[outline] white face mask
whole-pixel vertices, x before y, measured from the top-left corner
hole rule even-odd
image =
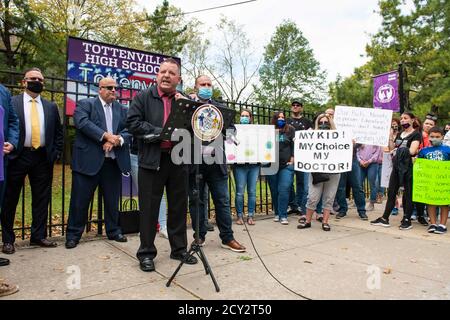
[[[431,138],[429,139],[432,145],[436,147],[438,147],[442,145],[443,141],[443,139],[439,138]]]

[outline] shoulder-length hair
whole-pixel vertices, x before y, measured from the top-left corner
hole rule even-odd
[[[285,120],[287,120],[286,117],[286,113],[283,111],[275,111],[273,115],[271,120],[271,124],[276,126],[277,128],[277,123],[279,115],[282,114],[285,116]],[[286,125],[281,129],[280,130],[281,133],[285,133],[292,129],[289,128],[291,128],[295,130],[292,126],[286,123]]]
[[[335,124],[333,120],[328,114],[324,113],[318,115],[315,121],[315,130],[319,130],[319,121],[323,118],[327,118],[327,119],[330,124],[331,130],[336,130],[336,128]]]
[[[240,114],[241,116],[242,112],[247,112],[249,114],[250,118],[250,124],[253,124],[253,114],[251,110],[249,109],[243,108],[242,110],[241,108]]]

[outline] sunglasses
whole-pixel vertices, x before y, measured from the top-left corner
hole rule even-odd
[[[431,115],[426,115],[426,119],[433,120],[433,121],[437,121],[439,119],[435,116]]]
[[[318,123],[320,124],[329,124],[329,122],[328,121],[322,122],[322,121]]]
[[[293,104],[292,107],[302,107],[302,105],[298,104]]]
[[[37,77],[31,77],[27,78],[24,78],[24,80],[29,81],[33,81],[44,82],[44,79]]]
[[[110,91],[116,90],[118,88],[115,86],[103,86],[100,88],[106,89]]]

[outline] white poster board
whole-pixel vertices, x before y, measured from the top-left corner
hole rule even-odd
[[[350,134],[341,130],[309,130],[307,131],[297,131],[294,143],[294,152],[295,170],[305,172],[341,173],[351,171],[352,169],[353,147],[352,138]]]
[[[362,108],[343,106],[336,106],[334,118],[334,121],[338,130],[344,130],[353,132],[353,137],[357,143],[379,146],[383,147],[387,147],[389,143],[389,139],[393,110],[387,110],[367,108]]]
[[[392,166],[393,167],[391,154],[389,152],[385,152],[383,155],[382,169],[381,176],[381,181],[380,185],[385,188],[389,187],[389,182],[392,170]]]
[[[227,140],[225,144],[225,151],[227,162],[228,164],[259,163],[272,163],[276,161],[275,146],[276,141],[275,134],[275,127],[272,125],[235,125],[236,129],[236,141],[240,142],[237,146],[232,140]]]

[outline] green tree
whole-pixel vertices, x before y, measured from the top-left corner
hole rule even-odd
[[[33,11],[30,6],[28,1],[24,0],[2,0],[0,3],[0,31],[1,43],[0,50],[2,53],[0,61],[3,69],[21,69],[33,58],[27,50],[29,46],[38,46],[39,44],[35,34],[44,31],[44,25],[37,15]]]
[[[152,14],[146,14],[148,23],[145,25],[143,35],[145,42],[145,49],[167,55],[174,56],[178,56],[186,45],[194,40],[198,32],[197,28],[199,24],[198,20],[193,19],[186,21],[182,15],[182,11],[178,8],[169,4],[168,0],[164,0],[162,5],[158,6]]]
[[[255,87],[256,93],[256,101],[261,104],[277,107],[287,106],[293,97],[300,98],[309,103],[316,102],[321,99],[321,94],[324,89],[324,72],[321,71],[319,62],[315,59],[313,51],[310,47],[309,43],[295,23],[291,21],[285,21],[275,29],[276,30],[265,50],[263,63],[259,71],[260,79],[260,87]]]

